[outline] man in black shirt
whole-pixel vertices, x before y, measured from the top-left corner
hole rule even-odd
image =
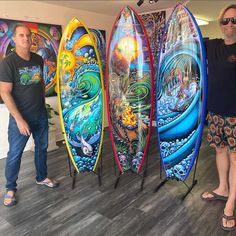
[[[227,7],[221,14],[219,18],[219,23],[225,39],[220,39],[210,40],[206,43],[208,64],[208,99],[207,103],[208,113],[208,136],[207,136],[210,146],[214,147],[216,151],[216,160],[219,177],[219,186],[211,191],[204,192],[200,197],[204,200],[223,200],[227,202],[223,211],[221,222],[221,226],[223,230],[230,231],[236,228],[235,216],[234,215],[236,196],[236,4]]]
[[[48,128],[48,123],[47,114],[45,106],[45,95],[43,77],[43,59],[37,54],[30,52],[31,43],[31,33],[29,28],[24,25],[20,24],[13,29],[13,40],[15,44],[15,51],[5,58],[0,65],[0,94],[10,113],[8,132],[9,148],[6,161],[5,175],[7,180],[6,187],[6,194],[4,198],[4,206],[12,206],[16,204],[16,200],[15,195],[17,187],[16,181],[17,181],[20,168],[21,159],[23,151],[31,133],[32,133],[35,143],[35,156],[36,178],[36,184],[43,185],[50,187],[57,187],[59,183],[54,180],[47,178],[47,166]]]

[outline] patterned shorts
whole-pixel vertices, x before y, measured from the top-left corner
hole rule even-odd
[[[228,147],[231,153],[232,152],[236,152],[236,117],[225,117],[218,115],[215,114],[211,112],[208,112],[207,118],[208,122],[208,132],[207,139],[209,143],[209,145],[215,148],[221,148]]]

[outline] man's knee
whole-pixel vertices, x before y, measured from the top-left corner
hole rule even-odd
[[[216,149],[216,153],[219,154],[226,154],[226,156],[228,152],[228,148],[227,147],[223,147],[221,148],[217,147]]]
[[[230,152],[230,159],[231,163],[235,165],[236,167],[236,152]]]

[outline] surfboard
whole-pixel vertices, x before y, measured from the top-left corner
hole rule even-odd
[[[201,33],[193,16],[186,7],[178,2],[167,22],[166,28],[164,32],[161,48],[161,52],[159,56],[156,93],[157,91],[156,106],[156,116],[157,122],[158,144],[162,162],[167,178],[177,179],[183,181],[188,177],[193,166],[196,162],[200,146],[205,117],[206,103],[206,66],[204,48]]]
[[[101,151],[104,125],[104,91],[102,73],[102,69],[98,53],[92,37],[89,31],[83,23],[79,19],[74,18],[68,24],[63,34],[60,44],[58,56],[57,82],[59,110],[64,137],[69,155],[75,167],[78,172],[95,171]]]
[[[131,170],[132,172],[139,173],[143,164],[147,151],[151,132],[153,109],[153,71],[152,58],[147,35],[143,25],[140,19],[133,9],[127,6],[122,9],[115,21],[110,37],[107,56],[106,87],[107,110],[110,136],[112,143],[113,151],[121,173]]]

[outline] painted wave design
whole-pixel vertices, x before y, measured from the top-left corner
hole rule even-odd
[[[175,178],[184,181],[187,177],[196,159],[196,141],[201,131],[200,116],[200,109],[202,109],[202,82],[203,76],[202,55],[200,51],[200,43],[197,31],[187,11],[179,4],[172,14],[171,18],[168,22],[168,27],[164,35],[164,40],[162,44],[162,52],[159,59],[159,69],[157,81],[157,109],[156,114],[158,123],[159,141],[161,158],[168,178]]]
[[[115,26],[110,44],[109,63],[109,80],[108,84],[109,88],[109,95],[108,93],[110,115],[111,127],[114,142],[116,157],[123,171],[131,170],[137,173],[141,167],[144,157],[144,153],[147,146],[147,140],[150,123],[151,101],[151,74],[149,54],[146,38],[138,18],[130,8],[126,7],[123,10]]]
[[[62,114],[63,117],[65,130],[69,147],[75,163],[80,172],[87,171],[92,171],[98,157],[102,133],[103,102],[101,87],[100,69],[97,59],[96,51],[94,50],[92,41],[91,41],[87,32],[82,26],[71,32],[71,38],[66,41],[63,52],[60,53],[61,59],[60,65],[62,69],[60,78]]]

